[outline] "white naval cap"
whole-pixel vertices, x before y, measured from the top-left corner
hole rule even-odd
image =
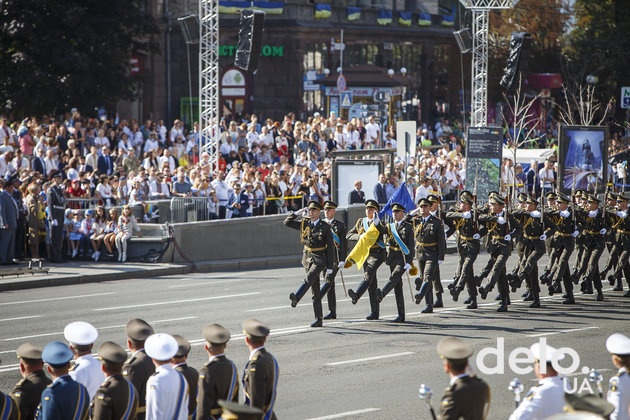
[[[77,321],[69,324],[64,328],[64,336],[67,341],[79,345],[86,345],[93,344],[98,337],[98,332],[94,326],[87,322],[81,321]]]
[[[630,338],[624,335],[619,333],[615,333],[608,337],[606,343],[606,347],[609,353],[619,355],[621,356],[630,355]]]
[[[160,361],[166,361],[174,357],[178,350],[178,344],[175,338],[169,334],[161,333],[157,333],[148,337],[145,343],[145,350],[147,355],[153,359]]]
[[[545,362],[550,364],[555,356],[554,356],[558,350],[558,349],[549,345],[545,344],[545,346],[541,346],[539,342],[533,344],[530,348],[530,350],[533,356],[537,361],[541,361],[544,357]],[[564,360],[564,353],[558,355],[557,361]]]

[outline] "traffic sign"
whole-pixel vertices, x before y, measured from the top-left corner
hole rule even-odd
[[[337,88],[339,92],[342,92],[346,90],[347,86],[347,82],[345,76],[341,75],[340,74],[337,80]]]
[[[352,105],[352,92],[350,91],[344,91],[340,92],[340,104],[341,108],[350,108]]]
[[[630,108],[630,87],[622,87],[621,90],[621,107],[622,109],[626,109]]]
[[[375,102],[382,102],[380,101],[388,102],[390,98],[390,96],[389,92],[378,90],[374,92],[373,98]]]

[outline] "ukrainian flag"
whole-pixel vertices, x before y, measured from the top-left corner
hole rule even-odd
[[[327,19],[331,16],[332,12],[331,6],[326,4],[316,4],[315,6],[315,10],[314,17],[317,19]]]
[[[432,24],[431,15],[426,13],[420,13],[419,16],[418,21],[418,25],[421,26],[429,26]]]
[[[407,26],[411,26],[412,18],[412,13],[410,12],[399,12],[399,16],[398,23],[401,25]]]
[[[442,25],[445,26],[450,27],[454,26],[455,20],[456,8],[452,7],[451,13],[450,15],[446,15],[442,17]]]
[[[234,14],[238,14],[243,7],[243,1],[238,1],[220,0],[219,3],[219,12],[221,13]]]
[[[391,23],[392,21],[392,11],[386,10],[380,10],[377,16],[377,20],[378,24],[382,25],[386,25]]]
[[[254,8],[265,12],[268,14],[273,14],[278,15],[283,14],[283,10],[284,2],[278,1],[273,2],[271,1],[254,1]]]
[[[356,264],[358,269],[361,269],[367,258],[369,254],[370,248],[375,244],[381,234],[373,223],[359,240],[347,257],[347,261],[352,262]]]
[[[361,8],[357,7],[348,7],[347,12],[347,19],[348,21],[352,21],[359,20],[361,16]]]

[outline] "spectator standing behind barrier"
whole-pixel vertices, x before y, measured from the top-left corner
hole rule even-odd
[[[41,210],[41,205],[39,199],[41,188],[35,183],[31,183],[28,187],[28,195],[26,199],[27,217],[26,221],[27,225],[27,236],[32,259],[39,259],[39,232],[41,229],[45,229],[45,223],[39,217]]]
[[[216,196],[219,201],[218,204],[218,219],[226,219],[226,213],[229,196],[228,185],[225,181],[225,172],[219,171],[215,180],[212,182],[212,186],[216,192]]]
[[[379,204],[387,204],[387,199],[386,184],[387,180],[385,174],[381,173],[378,178],[378,183],[374,187],[374,191],[373,191],[375,199]]]
[[[10,180],[5,182],[2,186],[3,190],[0,193],[0,263],[4,265],[13,264],[13,260],[15,255],[15,236],[17,228],[18,218],[18,207],[13,197],[13,182]]]
[[[134,232],[138,232],[138,236],[142,236],[141,230],[138,225],[135,218],[132,214],[131,209],[128,205],[123,207],[122,215],[119,217],[117,226],[118,230],[115,240],[119,256],[117,261],[125,262],[127,257],[127,242]]]
[[[365,194],[362,190],[362,183],[359,179],[354,182],[354,189],[349,193],[348,200],[348,204],[357,204],[361,203],[361,204],[365,203]]]

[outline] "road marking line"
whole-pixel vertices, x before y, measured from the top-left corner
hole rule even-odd
[[[87,297],[102,296],[116,294],[116,292],[106,292],[102,293],[90,294],[85,295],[69,296],[53,298],[37,299],[33,300],[8,302],[0,303],[1,306],[8,305],[14,305],[28,303],[32,303],[49,301],[53,301],[69,299],[83,298]]]
[[[291,305],[289,304],[287,305],[286,305],[270,307],[255,309],[246,310],[245,312],[251,312],[264,311],[280,309],[285,309],[287,308],[292,309]],[[312,303],[301,303],[296,305],[299,307],[302,306],[312,306]],[[342,302],[351,301],[351,299],[337,299],[337,302]],[[323,304],[327,303],[327,301],[322,301],[322,305]]]
[[[416,354],[414,352],[405,352],[399,353],[394,354],[377,356],[365,358],[351,360],[336,362],[326,363],[325,366],[337,366],[345,364],[358,363],[366,361],[377,360],[389,358],[399,357]]]
[[[93,311],[105,311],[123,309],[162,305],[195,302],[213,300],[228,298],[249,296],[262,294],[259,292],[249,292],[251,293],[234,294],[232,295],[216,296],[201,298],[178,300],[159,302],[141,304],[122,306],[102,308],[93,309]]]
[[[306,420],[329,420],[347,417],[367,413],[380,411],[380,409],[378,408],[367,408],[365,409],[357,410],[346,412],[331,415],[320,417],[308,419]]]
[[[529,334],[525,336],[527,337],[540,337],[559,334],[589,330],[595,329],[599,329],[599,327],[593,326],[589,327],[588,327],[573,329],[563,330],[544,333],[534,334]]]
[[[12,321],[17,320],[29,319],[42,317],[42,315],[34,315],[32,316],[28,316],[18,317],[12,318],[0,319],[0,322]]]

